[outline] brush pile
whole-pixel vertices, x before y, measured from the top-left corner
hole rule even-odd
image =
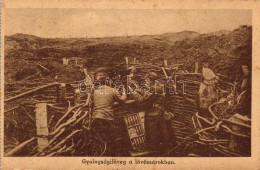
[[[250,156],[251,132],[251,124],[250,113],[248,114],[249,109],[247,109],[247,113],[243,113],[241,108],[245,107],[244,99],[245,101],[247,90],[238,93],[236,89],[237,84],[235,82],[230,88],[231,93],[222,98],[218,101],[209,106],[209,113],[208,117],[202,116],[197,112],[192,118],[193,124],[196,130],[197,138],[191,144],[205,148],[205,151],[211,150],[209,156],[217,156],[221,155],[226,156]],[[197,150],[198,153],[203,154],[203,152]]]
[[[90,116],[89,112],[91,111],[90,105],[91,101],[91,95],[87,95],[87,99],[84,103],[78,104],[72,107],[70,105],[69,107],[59,104],[47,104],[48,109],[48,124],[49,136],[36,136],[36,126],[34,108],[36,103],[41,103],[43,102],[33,98],[30,104],[24,104],[9,110],[6,113],[9,115],[5,116],[7,126],[5,128],[6,132],[12,130],[19,130],[18,134],[14,132],[13,134],[5,134],[8,136],[5,142],[12,137],[12,139],[17,140],[16,138],[22,137],[21,142],[17,141],[15,147],[11,145],[12,149],[5,148],[6,156],[25,156],[23,155],[32,156],[77,156],[81,155],[90,156],[102,156],[105,150],[106,144],[100,140],[94,132],[90,132]],[[30,126],[30,129],[26,129],[22,130],[20,125],[24,125],[28,121],[23,122],[19,125],[12,116],[11,112],[15,113],[19,119],[19,123],[22,117],[26,120],[29,118],[32,119],[25,125]],[[39,140],[41,138],[48,139],[48,144],[43,150],[39,151],[37,144],[37,139]],[[21,116],[21,113],[19,112],[22,108],[28,115],[26,116]],[[29,110],[24,110],[30,105],[33,109]],[[31,130],[31,134],[27,132]],[[22,96],[23,99],[27,97]],[[12,122],[8,121],[9,118]]]

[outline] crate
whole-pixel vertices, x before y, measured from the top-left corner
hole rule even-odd
[[[130,141],[132,148],[135,151],[141,151],[145,150],[146,146],[145,132],[144,127],[144,112],[138,112],[140,113],[136,113],[124,116],[124,121],[126,125]]]

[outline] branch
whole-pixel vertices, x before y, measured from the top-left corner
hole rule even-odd
[[[14,100],[25,96],[38,91],[41,90],[45,89],[46,88],[58,85],[60,84],[56,82],[54,83],[52,83],[38,87],[32,90],[30,90],[26,92],[10,98],[7,99],[3,102],[9,102]]]
[[[50,72],[50,70],[40,64],[35,64],[46,70],[49,72]]]
[[[31,143],[35,140],[36,140],[36,137],[34,137],[24,142],[17,146],[6,154],[5,155],[6,157],[11,156],[12,156],[23,148],[27,145]]]

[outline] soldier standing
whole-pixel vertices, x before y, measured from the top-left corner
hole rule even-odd
[[[101,137],[102,141],[106,142],[107,147],[104,156],[115,156],[116,142],[115,131],[115,127],[113,107],[114,102],[124,103],[126,100],[126,94],[124,88],[121,96],[119,92],[109,86],[109,82],[110,80],[107,74],[103,72],[101,72],[96,74],[95,79],[97,80],[95,84],[96,86],[94,90],[94,95],[93,100],[94,104],[93,109],[93,117],[92,115],[93,120],[91,126],[93,130],[97,132],[97,134]]]
[[[165,102],[166,100],[164,91],[164,87],[161,83],[157,82],[157,81],[159,77],[155,72],[148,72],[145,77],[147,85],[150,90],[146,92],[146,93],[142,95],[139,93],[135,93],[131,94],[134,99],[139,103],[143,103],[145,112],[145,128],[146,140],[148,147],[149,151],[156,151],[160,150],[164,153],[168,153],[169,149],[169,148],[174,141],[173,140],[173,136],[171,132],[171,128],[170,121],[166,120],[165,117]]]

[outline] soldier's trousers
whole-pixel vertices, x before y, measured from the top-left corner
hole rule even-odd
[[[155,115],[146,115],[145,118],[145,127],[146,139],[148,147],[151,150],[160,150],[163,152],[167,152],[168,149],[169,151],[169,147],[173,146],[175,142],[173,130],[171,127],[171,125],[170,121],[164,119],[163,115],[153,116]]]
[[[94,119],[91,125],[94,131],[95,130],[98,135],[102,140],[102,141],[106,142],[107,148],[106,146],[106,151],[103,156],[115,156],[116,144],[115,129],[115,125],[114,121],[110,120],[108,120],[96,118],[97,119]]]

